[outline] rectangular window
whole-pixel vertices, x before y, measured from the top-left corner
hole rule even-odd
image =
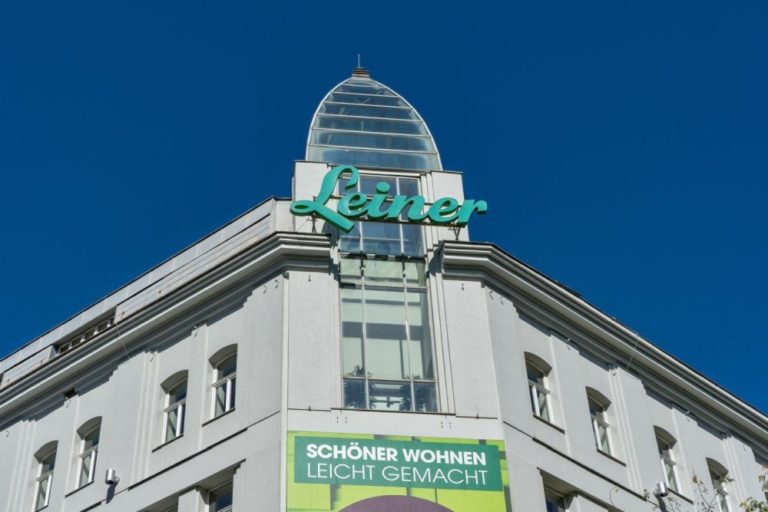
[[[420,226],[406,223],[408,209],[404,209],[400,216],[401,223],[395,222],[376,222],[372,221],[356,222],[352,231],[340,234],[340,250],[345,253],[362,253],[384,255],[393,255],[418,256],[423,254],[424,250],[422,246],[422,231]],[[339,180],[339,194],[343,195],[352,192],[362,192],[370,198],[376,193],[376,186],[380,181],[389,185],[388,199],[398,195],[413,196],[418,194],[418,180],[414,178],[366,175],[361,175],[355,188],[346,189],[347,180]],[[384,212],[391,204],[391,200],[386,200],[380,208]]]
[[[348,257],[341,260],[342,359],[344,380],[344,405],[348,408],[432,412],[437,411],[437,403],[433,356],[429,324],[425,269],[423,262],[401,261]]]

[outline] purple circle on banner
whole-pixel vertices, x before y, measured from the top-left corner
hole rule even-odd
[[[340,512],[453,512],[449,509],[440,505],[423,499],[404,496],[381,496],[363,500],[346,507]]]

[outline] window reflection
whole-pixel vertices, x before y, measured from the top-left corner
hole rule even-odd
[[[422,229],[419,225],[391,222],[357,221],[350,233],[340,233],[340,248],[342,252],[355,253],[363,252],[368,254],[418,256],[423,254],[422,237]],[[345,178],[339,181],[338,190],[339,195],[359,191],[371,196],[376,193],[375,187],[378,182],[386,182],[390,187],[389,197],[396,195],[406,195],[410,196],[418,194],[418,182],[415,178],[366,176],[362,175],[359,180],[357,186],[350,189],[346,188],[348,182]],[[386,201],[381,209],[386,209],[388,203]],[[400,219],[405,221],[405,211]]]
[[[420,121],[403,121],[384,119],[376,119],[356,117],[333,116],[320,114],[318,117],[318,127],[331,129],[342,130],[366,132],[389,133],[395,133],[417,135],[426,135],[427,133]]]

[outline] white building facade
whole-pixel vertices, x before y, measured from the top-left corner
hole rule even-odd
[[[611,511],[694,510],[733,511],[748,497],[766,499],[757,478],[768,458],[768,418],[594,307],[572,292],[491,244],[471,242],[465,224],[484,211],[484,203],[464,197],[461,173],[443,170],[437,148],[422,118],[403,98],[359,69],[325,96],[312,121],[305,160],[295,163],[292,199],[269,199],[0,361],[0,510],[195,512],[320,511]],[[301,211],[293,201],[319,201],[326,175],[344,165],[325,206],[355,223],[350,232],[333,226],[322,212]],[[407,465],[400,455],[414,447],[438,454],[437,462]],[[370,448],[359,460],[349,447]]]

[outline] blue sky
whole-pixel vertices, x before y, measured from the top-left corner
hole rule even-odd
[[[255,2],[72,2],[7,1],[0,6],[0,311],[4,326],[0,350],[5,355],[268,196],[289,196],[292,161],[303,157],[309,121],[323,94],[349,74],[359,52],[373,76],[403,94],[428,121],[446,168],[464,171],[467,195],[488,200],[491,211],[471,224],[472,238],[491,242],[579,292],[588,300],[761,410],[768,411],[768,380],[765,375],[768,263],[768,150],[768,39],[766,2],[586,2],[568,1],[463,4],[310,2],[263,6]]]

